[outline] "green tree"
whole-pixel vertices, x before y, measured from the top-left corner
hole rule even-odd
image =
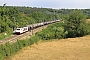
[[[65,30],[68,31],[67,37],[78,37],[82,36],[86,34],[85,32],[85,28],[84,30],[86,23],[86,17],[83,13],[82,11],[78,10],[73,10],[75,11],[71,12],[69,16],[65,22]]]

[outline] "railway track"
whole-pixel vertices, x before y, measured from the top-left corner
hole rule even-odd
[[[5,39],[0,41],[0,44],[5,44],[6,42],[13,43],[17,41],[18,40],[20,40],[25,39],[29,37],[33,34],[34,34],[39,31],[40,31],[44,28],[45,28],[49,25],[51,24],[46,25],[48,24],[44,25],[40,27],[34,29],[23,34],[19,35],[13,35]],[[59,22],[61,22],[60,19]],[[53,24],[56,22],[52,23]],[[58,21],[57,20],[57,22],[58,22]]]
[[[26,39],[27,38],[31,36],[32,34],[32,30],[30,31],[29,31],[23,34],[19,35],[13,35],[5,39],[0,41],[0,44],[5,44],[6,42],[13,43],[17,41],[18,40]],[[39,27],[35,29],[33,29],[33,35],[34,34],[37,32],[42,30],[42,29],[47,27],[49,25],[44,25],[46,26]]]

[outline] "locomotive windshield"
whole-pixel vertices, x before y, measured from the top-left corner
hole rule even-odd
[[[21,29],[16,29],[19,30]]]

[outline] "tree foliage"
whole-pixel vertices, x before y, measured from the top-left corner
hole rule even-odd
[[[26,26],[32,24],[30,23],[35,23],[44,21],[53,20],[54,18],[53,19],[54,13],[48,10],[46,9],[48,8],[37,8],[33,7],[35,8],[27,7],[18,7],[10,6],[6,6],[6,4],[2,5],[4,6],[0,6],[0,25],[1,23],[0,28],[0,33],[5,32],[11,29],[12,31],[13,29],[11,28]],[[58,15],[56,15],[57,19],[58,19],[61,17]]]
[[[66,31],[68,31],[67,37],[76,37],[83,36],[87,34],[85,31],[86,23],[86,17],[83,13],[82,11],[78,10],[73,10],[75,11],[71,12],[69,16],[65,22],[65,26],[64,27]]]
[[[2,39],[1,38],[0,40],[4,39],[3,38],[3,37],[7,37],[3,35],[2,34],[2,33],[6,33],[7,31],[7,35],[10,34],[12,34],[12,31],[16,29],[17,27],[21,27],[29,25],[33,23],[39,23],[39,22],[52,20],[55,18],[52,16],[55,16],[55,14],[47,9],[48,8],[37,8],[33,7],[35,8],[27,7],[20,7],[10,6],[6,6],[6,4],[2,5],[4,6],[0,6],[0,35],[1,35],[3,36],[0,36],[0,39],[1,37]],[[60,17],[59,15],[60,14],[56,15],[57,19],[61,18]]]
[[[68,34],[68,32],[64,30],[63,23],[61,22],[59,23],[58,23],[48,26],[45,30],[44,28],[41,32],[37,32],[36,35],[40,37],[41,39],[45,40],[56,39],[60,39],[65,38],[66,34]]]

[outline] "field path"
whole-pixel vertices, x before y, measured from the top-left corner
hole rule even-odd
[[[12,60],[90,60],[90,35],[88,36],[77,38],[71,38],[59,40],[50,41],[46,42],[38,42],[38,44],[34,44],[30,47],[26,47],[24,48],[19,52],[15,55],[10,57],[11,59]]]

